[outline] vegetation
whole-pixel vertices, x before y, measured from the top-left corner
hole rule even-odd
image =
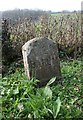
[[[46,15],[50,12],[48,12],[41,10],[31,10],[25,9],[23,10],[17,9],[13,10],[4,11],[2,14],[2,17],[6,19],[11,19],[11,24],[15,24],[19,19],[23,20],[23,19],[32,17],[32,19],[36,21],[37,19],[38,21],[38,16]]]
[[[60,84],[56,85],[54,84],[51,86],[49,85],[53,82],[54,82],[54,77],[45,87],[41,88],[37,88],[36,85],[38,81],[34,77],[31,81],[27,80],[26,76],[24,75],[24,71],[23,67],[21,67],[17,68],[14,74],[12,73],[8,75],[7,75],[2,79],[2,83],[0,80],[0,91],[2,96],[0,96],[0,104],[2,101],[2,117],[0,113],[0,117],[4,118],[4,120],[7,120],[8,118],[12,119],[14,118],[18,118],[19,120],[25,118],[39,118],[48,119],[48,118],[52,119],[56,118],[60,119],[62,118],[66,119],[71,118],[82,118],[83,116],[82,109],[83,105],[82,104],[83,100],[82,91],[83,93],[82,87],[83,89],[82,82],[83,77],[82,74],[81,67],[83,67],[81,61],[74,60],[72,61],[65,61],[67,62],[62,61],[61,63],[61,67],[62,75],[64,79],[62,85]]]
[[[60,12],[60,15],[51,15],[47,14],[37,17],[39,19],[35,20],[29,16],[26,18],[21,18],[19,14],[18,19],[14,19],[13,17],[14,24],[11,23],[12,20],[11,19],[6,21],[7,23],[8,24],[3,23],[5,24],[5,27],[3,24],[2,28],[4,28],[4,30],[6,25],[6,33],[8,37],[3,39],[8,39],[8,41],[5,41],[3,47],[3,52],[4,60],[6,56],[7,57],[9,62],[13,61],[17,58],[22,56],[21,51],[22,45],[27,41],[35,37],[41,37],[41,36],[50,38],[55,41],[57,42],[59,50],[60,57],[63,58],[67,58],[67,59],[71,58],[78,59],[76,58],[81,57],[82,53],[81,51],[82,49],[82,41],[81,20],[81,14],[79,13],[65,14],[61,14]],[[7,45],[7,50],[6,53],[5,53],[4,49]],[[10,54],[8,57],[7,55],[8,51]],[[2,37],[6,36],[4,35],[4,33]],[[11,58],[10,56],[12,56],[12,58]],[[10,60],[9,60],[10,58],[12,59]],[[7,33],[8,31],[8,35]],[[4,14],[3,15],[4,17]]]
[[[81,17],[80,13],[76,13],[76,12],[72,14],[68,13],[69,14],[51,14],[49,10],[50,15],[46,12],[39,11],[37,12],[25,10],[24,12],[19,10],[14,10],[16,11],[8,11],[3,13],[2,30],[2,63],[0,58],[0,71],[2,67],[2,79],[0,75],[0,112],[0,119],[4,120],[23,119],[27,119],[31,118],[32,119],[36,118],[41,119],[41,118],[46,119],[55,119],[53,118],[60,119],[79,119],[83,118],[82,107],[83,107],[82,102],[83,104],[83,94],[82,96],[83,90],[82,82],[83,78],[83,70],[82,72],[83,64],[81,59],[82,51],[82,34],[83,34],[81,30]],[[29,81],[26,77],[24,73],[24,68],[22,58],[22,53],[21,48],[24,43],[29,40],[35,37],[39,37],[41,36],[50,38],[55,41],[56,41],[58,46],[60,59],[61,61],[61,70],[63,78],[63,80],[62,84],[55,84],[56,79],[52,78],[47,84],[47,85],[41,88],[37,88],[38,79],[37,81],[34,77],[33,79]],[[36,15],[37,19],[34,19]],[[8,17],[12,19],[7,19]]]

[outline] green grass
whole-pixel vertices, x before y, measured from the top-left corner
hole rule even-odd
[[[75,16],[77,14],[81,15],[79,14],[81,13],[54,13],[56,14],[51,14],[51,16],[56,16],[54,17],[59,16],[59,17],[62,16],[68,16],[66,15]]]
[[[1,93],[0,100],[0,104],[2,104],[2,114],[0,114],[0,117],[4,119],[5,120],[17,118],[20,120],[20,119],[37,118],[42,119],[40,118],[47,119],[52,119],[56,118],[60,119],[77,118],[83,118],[82,107],[83,107],[82,103],[83,101],[83,97],[82,95],[83,91],[82,82],[83,78],[82,73],[82,65],[83,65],[81,61],[73,60],[75,61],[71,61],[61,62],[61,69],[62,75],[64,79],[62,85],[61,84],[49,86],[54,81],[54,77],[45,87],[40,88],[36,88],[36,85],[38,81],[33,78],[31,81],[27,80],[26,76],[25,76],[23,67],[19,68],[16,69],[15,73],[12,73],[6,76],[2,79],[2,83],[0,80],[1,87],[0,91]]]

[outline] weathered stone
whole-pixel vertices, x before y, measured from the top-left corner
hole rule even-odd
[[[51,40],[47,39],[49,38],[44,38],[40,37],[42,38],[35,38],[25,43],[22,48],[23,59],[24,63],[25,72],[29,79],[31,79],[34,75],[39,81],[40,79],[40,86],[45,85],[52,77],[56,76],[58,81],[59,80],[61,79],[60,63],[59,59],[57,46],[56,43]]]

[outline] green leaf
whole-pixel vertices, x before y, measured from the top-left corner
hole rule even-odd
[[[60,110],[61,105],[61,101],[59,97],[58,98],[56,101],[57,105],[56,116],[55,116],[56,118]]]
[[[9,78],[5,77],[4,76],[3,80],[7,80]]]
[[[13,89],[13,93],[14,95],[19,93],[19,91],[18,86],[14,91]]]
[[[48,109],[47,110],[52,114],[53,116],[53,114],[52,110]]]
[[[70,103],[73,105],[76,100],[78,100],[78,97],[77,97],[73,99],[71,99]]]
[[[5,90],[4,88],[1,92],[1,95],[4,95],[5,94]]]
[[[56,79],[56,77],[53,77],[47,84],[47,86],[51,85]]]
[[[33,102],[32,100],[32,102],[30,101],[29,100],[28,105],[30,105],[35,112],[36,108]]]
[[[0,85],[7,85],[7,81],[0,81]]]
[[[60,110],[61,104],[61,103],[59,96],[55,102],[54,107],[53,105],[53,110],[54,118],[56,118]]]
[[[44,95],[49,98],[51,99],[52,97],[52,91],[49,86],[46,86],[44,90]]]
[[[19,103],[17,107],[17,108],[21,113],[23,111],[24,107],[22,103]]]
[[[3,119],[2,113],[0,113],[0,120],[2,120],[2,117]]]

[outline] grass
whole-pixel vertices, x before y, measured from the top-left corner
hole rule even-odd
[[[75,118],[75,119],[79,118],[83,118],[83,114],[82,110],[83,104],[82,105],[83,100],[83,96],[82,95],[83,91],[82,82],[83,78],[82,73],[82,62],[79,60],[75,60],[71,61],[66,61],[61,62],[61,69],[62,75],[64,79],[62,85],[60,84],[56,85],[52,85],[50,86],[51,83],[54,82],[54,78],[52,78],[50,82],[44,87],[40,88],[36,88],[36,85],[38,81],[34,77],[31,81],[27,80],[26,76],[25,76],[23,67],[17,68],[15,72],[16,73],[12,73],[6,76],[2,79],[2,83],[0,80],[0,85],[1,89],[0,90],[1,94],[0,98],[0,104],[2,104],[1,111],[2,109],[2,114],[0,114],[0,118],[2,118],[5,120],[11,119],[15,119],[16,118],[20,120],[20,119],[37,118],[42,119],[40,118],[47,119],[55,119],[53,118],[64,119]]]
[[[50,15],[56,17],[57,15],[57,17],[71,15],[69,16],[74,16],[78,13],[76,13],[54,13]],[[77,14],[81,15],[80,14],[80,13]]]

